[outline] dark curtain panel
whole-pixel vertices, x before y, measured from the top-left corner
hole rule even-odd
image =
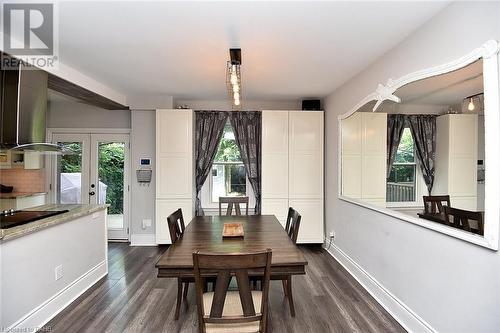
[[[247,176],[255,194],[256,199],[255,214],[261,214],[261,131],[262,127],[260,111],[248,111],[243,112],[230,112],[230,121],[235,134],[235,139],[238,146],[243,163],[244,163]]]
[[[436,131],[436,116],[432,115],[412,115],[407,117],[410,128],[415,144],[415,146],[417,161],[421,169],[429,194],[430,195],[433,187],[435,170]]]
[[[210,173],[212,166],[223,132],[224,127],[227,121],[228,116],[228,112],[212,111],[195,111],[195,177],[196,193],[195,212],[196,216],[203,216],[204,214],[199,196],[202,187],[207,178]]]
[[[389,114],[387,118],[387,178],[389,178],[390,172],[395,159],[396,154],[405,126],[405,116],[401,114]]]

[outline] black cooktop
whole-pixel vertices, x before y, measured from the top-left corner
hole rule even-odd
[[[68,212],[68,210],[54,211],[24,211],[16,211],[12,213],[8,213],[0,215],[0,229],[6,229],[21,225],[38,220],[60,214]]]

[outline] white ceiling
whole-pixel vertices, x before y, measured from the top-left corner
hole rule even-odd
[[[433,105],[448,106],[462,103],[464,98],[483,92],[483,61],[479,60],[469,65],[456,71],[414,82],[402,87],[394,93],[401,98],[403,104]]]
[[[226,99],[225,74],[225,63],[229,56],[228,49],[232,47],[242,47],[243,99],[278,100],[295,99],[306,97],[324,97],[397,44],[448,4],[447,2],[193,2],[69,2],[59,3],[59,45],[61,61],[66,64],[126,95],[172,95],[176,98],[191,99]]]

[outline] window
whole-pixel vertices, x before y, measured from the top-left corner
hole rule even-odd
[[[416,202],[416,182],[417,170],[415,160],[415,147],[413,138],[410,130],[408,127],[404,129],[398,148],[393,165],[390,172],[387,182],[386,201],[389,202]]]
[[[240,152],[235,141],[235,136],[232,127],[229,122],[225,125],[223,134],[212,166],[211,177],[211,202],[218,202],[219,196],[246,196],[247,192],[246,172],[244,165],[241,160]]]

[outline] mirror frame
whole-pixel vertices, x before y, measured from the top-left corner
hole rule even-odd
[[[500,155],[498,149],[500,145],[500,77],[499,59],[500,45],[497,40],[489,40],[480,47],[462,57],[447,63],[408,74],[396,80],[389,79],[385,85],[379,84],[376,90],[364,98],[349,111],[338,117],[338,198],[342,200],[442,233],[481,246],[494,250],[498,250],[500,223]],[[372,112],[376,112],[380,105],[387,100],[400,103],[401,99],[394,94],[399,88],[412,82],[458,70],[471,64],[480,59],[483,59],[483,79],[485,100],[484,110],[485,120],[485,157],[488,161],[488,165],[485,169],[485,217],[484,237],[472,233],[415,217],[386,208],[380,207],[342,195],[342,120],[350,116],[363,106],[372,101],[377,101]]]

